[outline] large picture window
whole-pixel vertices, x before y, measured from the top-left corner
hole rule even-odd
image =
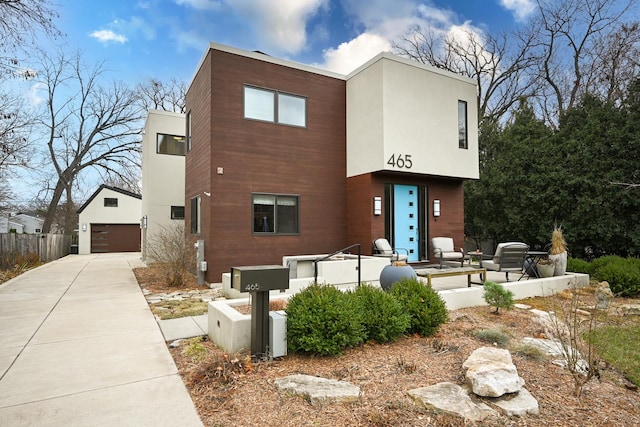
[[[459,148],[464,149],[468,149],[468,143],[467,120],[467,102],[459,100],[458,103],[458,130]]]
[[[298,218],[299,204],[299,197],[292,195],[253,194],[253,232],[259,234],[299,234]]]
[[[157,153],[161,154],[178,155],[185,156],[185,136],[172,135],[157,133]]]
[[[271,90],[245,86],[244,89],[244,117],[250,119],[259,120],[294,126],[306,127],[306,98],[299,96],[283,93]]]

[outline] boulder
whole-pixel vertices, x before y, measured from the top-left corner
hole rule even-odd
[[[467,421],[474,422],[481,421],[489,417],[493,417],[499,414],[486,404],[473,402],[469,396],[468,391],[454,383],[444,382],[432,386],[409,390],[407,393],[413,400],[422,404],[426,407],[435,409],[464,418]]]
[[[300,374],[279,378],[274,381],[274,385],[278,390],[303,396],[306,399],[313,405],[331,402],[350,402],[359,400],[360,396],[360,388],[348,382],[328,379],[314,376]]]
[[[499,398],[492,399],[492,404],[500,408],[505,415],[510,416],[524,416],[528,414],[535,415],[539,414],[539,408],[538,401],[533,397],[529,391],[522,387],[519,392],[511,395],[505,395]]]
[[[524,386],[524,381],[519,375],[508,350],[490,347],[482,347],[475,350],[463,364],[466,379],[475,394],[485,397],[499,397],[505,394],[518,392]]]

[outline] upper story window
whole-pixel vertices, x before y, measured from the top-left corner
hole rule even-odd
[[[183,136],[158,133],[157,136],[157,153],[161,154],[178,155],[185,156],[185,137]]]
[[[116,198],[104,198],[104,207],[118,207],[118,199]]]
[[[467,119],[467,102],[459,100],[458,103],[458,132],[459,148],[464,149],[468,149],[468,142]]]
[[[266,121],[293,126],[306,127],[306,98],[299,96],[283,93],[271,90],[245,86],[244,89],[244,118]]]
[[[294,195],[254,194],[253,195],[253,232],[261,234],[299,234],[299,228],[298,213],[299,209],[299,197]]]
[[[192,147],[192,132],[191,128],[192,128],[191,124],[192,122],[191,111],[189,111],[186,116],[186,135],[187,151],[190,151]]]

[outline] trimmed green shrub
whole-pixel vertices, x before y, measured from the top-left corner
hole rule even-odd
[[[495,311],[497,314],[500,308],[504,308],[508,310],[512,308],[513,304],[513,298],[514,294],[510,291],[505,289],[502,285],[487,280],[484,284],[484,298],[487,303],[492,306],[497,307]]]
[[[394,341],[406,331],[410,324],[411,319],[408,313],[403,311],[403,305],[390,294],[379,288],[364,284],[354,291],[353,294],[358,305],[358,310],[362,313],[366,334],[366,340],[374,340],[378,342],[385,342]]]
[[[608,281],[611,290],[615,295],[626,296],[634,296],[640,293],[640,263],[637,258],[632,258],[626,259],[620,258],[609,263],[597,269],[594,275],[599,281]]]
[[[338,355],[346,348],[361,344],[365,338],[365,328],[363,323],[362,314],[352,294],[346,294],[329,285],[313,284],[291,298],[285,310],[287,314],[287,337],[288,349],[294,352],[304,352],[322,355]]]
[[[588,261],[576,258],[568,258],[567,263],[567,271],[577,273],[582,273],[586,274],[593,275],[593,267],[592,263],[588,262]]]
[[[390,290],[391,295],[399,301],[403,307],[404,312],[410,314],[411,322],[407,332],[412,333],[416,333],[423,336],[433,335],[437,330],[441,324],[445,323],[448,319],[448,314],[445,303],[440,296],[431,286],[424,284],[415,278],[408,278],[404,277],[398,282],[394,283]]]
[[[613,293],[622,296],[634,296],[640,293],[640,258],[626,258],[611,255],[598,258],[589,263],[589,267],[587,273],[594,279],[598,281],[607,281]]]

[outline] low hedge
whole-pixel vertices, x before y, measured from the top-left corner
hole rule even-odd
[[[640,258],[626,258],[611,255],[598,258],[590,262],[578,259],[569,258],[567,270],[573,272],[589,274],[594,279],[598,281],[607,281],[613,293],[620,296],[635,296],[640,294]]]
[[[432,288],[415,279],[405,279],[392,286],[390,292],[364,284],[351,292],[343,292],[330,285],[313,284],[292,297],[285,310],[287,314],[287,337],[288,349],[293,352],[301,352],[322,355],[339,355],[344,349],[356,346],[369,340],[380,342],[392,341],[406,333],[415,333],[425,336],[434,334],[440,325],[448,321],[448,314],[445,303]]]

